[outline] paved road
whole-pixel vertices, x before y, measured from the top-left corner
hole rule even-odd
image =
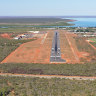
[[[59,33],[57,30],[55,33],[54,31],[54,35],[53,39],[51,53],[50,60],[51,64],[53,61],[53,63],[55,62],[59,63],[57,62],[66,62],[66,60],[62,59],[61,58],[60,44]]]

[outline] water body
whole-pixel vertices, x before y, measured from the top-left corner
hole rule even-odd
[[[96,27],[96,18],[66,18],[68,19],[77,20],[73,22],[70,22],[68,23],[75,24],[75,25],[69,27]]]

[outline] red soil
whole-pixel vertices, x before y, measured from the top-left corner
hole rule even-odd
[[[50,61],[50,57],[51,49],[52,45],[53,35],[54,34],[52,30],[51,30],[47,33],[49,34],[42,35],[42,37],[34,41],[28,42],[23,44],[19,47],[13,52],[2,61],[1,63],[37,63],[46,64],[48,63],[49,65]],[[80,58],[87,58],[85,57],[89,55],[89,54],[85,52],[79,52],[77,48],[75,39],[73,38],[77,36],[76,34],[70,33],[66,31],[59,30],[60,34],[60,39],[61,55],[63,60],[64,58],[67,62],[65,63],[70,63],[74,64],[77,63],[81,63],[80,60]]]
[[[0,34],[1,37],[10,39],[12,34],[4,33],[5,34]]]
[[[61,55],[63,59],[64,59],[68,62],[66,63],[72,63],[72,64],[76,63],[80,63],[80,62],[77,52],[78,54],[78,50],[76,46],[75,41],[73,37],[77,35],[70,33],[66,31],[62,31],[61,30],[60,35],[61,41],[60,39],[61,45],[61,51],[62,55]]]
[[[73,63],[72,64],[78,63],[82,63],[80,60],[80,58],[85,58],[86,60],[88,55],[89,57],[89,53],[85,52],[79,52],[78,48],[77,48],[75,39],[73,38],[77,36],[76,34],[70,33],[66,31],[62,31],[62,33],[61,33],[63,37],[62,40],[64,41],[60,43],[64,43],[62,44],[61,45],[61,49],[62,53],[61,51],[62,55],[61,54],[62,58],[66,60],[68,64],[69,63]],[[63,49],[62,50],[62,48],[63,48]],[[64,50],[65,50],[65,51],[64,52]]]
[[[13,52],[2,61],[1,63],[50,63],[50,54],[51,46],[53,37],[52,33],[54,32],[48,32],[48,34],[46,38],[45,37],[44,39],[45,35],[42,35],[42,38],[40,38],[34,41],[28,42],[23,44],[19,47]],[[41,43],[43,39],[43,41],[45,42]]]

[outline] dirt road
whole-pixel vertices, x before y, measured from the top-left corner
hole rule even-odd
[[[18,74],[4,73],[0,73],[0,76],[4,76],[17,77],[26,77],[35,78],[33,77],[45,78],[49,79],[53,78],[57,78],[64,79],[62,78],[66,79],[75,80],[73,79],[78,80],[96,80],[96,77],[92,77],[78,76],[69,76],[55,75],[39,75],[25,74]]]
[[[96,47],[91,44],[90,41],[86,40],[89,45],[94,49],[96,50]]]

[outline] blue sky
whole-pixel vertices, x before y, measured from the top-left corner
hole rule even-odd
[[[0,0],[0,16],[59,16],[74,15],[95,15],[96,17],[96,0]]]

